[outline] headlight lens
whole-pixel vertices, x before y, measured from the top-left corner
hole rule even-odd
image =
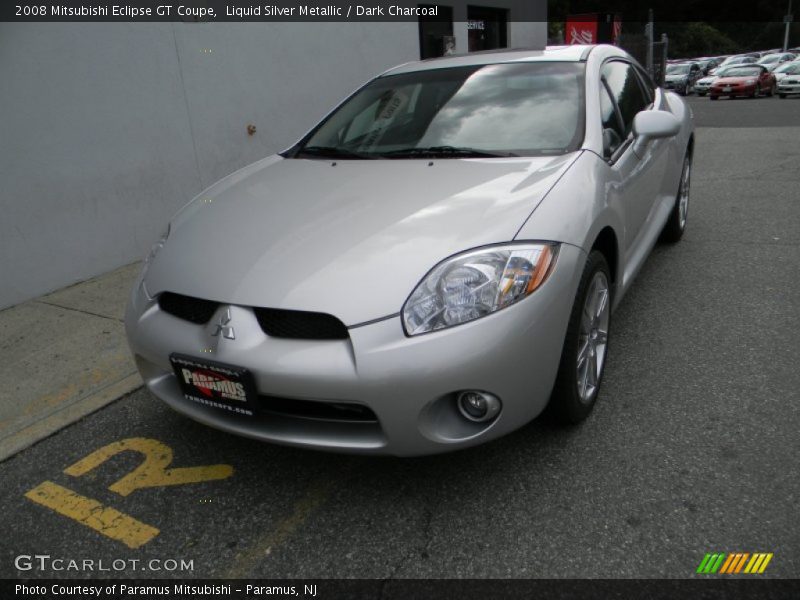
[[[748,85],[752,85],[756,83],[757,82],[753,79],[749,79],[751,80],[747,80],[746,83]]]
[[[153,245],[143,261],[143,273],[145,272],[155,258],[158,253],[164,245],[170,233],[172,225],[168,224],[166,230],[159,240]]]
[[[551,270],[556,258],[558,245],[550,243],[513,244],[472,251],[447,259],[437,265],[417,286],[404,305],[402,315],[405,332],[410,336],[429,332],[469,322],[511,305],[532,293],[545,281]]]

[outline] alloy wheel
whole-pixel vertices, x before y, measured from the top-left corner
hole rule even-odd
[[[577,382],[578,392],[581,402],[590,403],[597,391],[604,367],[608,338],[608,331],[610,315],[610,297],[608,280],[604,272],[598,271],[591,280],[585,299],[581,320],[577,358]]]
[[[682,230],[685,226],[688,214],[688,210],[690,187],[691,162],[689,158],[687,157],[684,162],[683,170],[681,178],[679,197],[679,225]]]

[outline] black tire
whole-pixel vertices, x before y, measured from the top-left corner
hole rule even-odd
[[[556,380],[548,407],[548,413],[559,422],[563,424],[576,424],[586,419],[594,408],[602,382],[604,368],[600,369],[594,391],[587,401],[582,401],[578,387],[578,354],[580,343],[581,321],[590,284],[598,272],[604,273],[609,286],[608,302],[609,310],[613,299],[613,289],[608,264],[603,254],[595,250],[590,253],[585,264],[572,309],[563,348]],[[608,340],[606,345],[603,366],[608,363]]]
[[[690,152],[687,152],[682,169],[678,190],[673,208],[661,234],[661,241],[667,243],[676,243],[681,239],[684,233],[687,221],[689,204],[689,197],[687,197],[686,204],[686,212],[682,219],[681,212],[681,197],[684,189],[685,173],[685,169],[689,169],[688,179],[686,179],[687,190],[690,190],[692,156]]]
[[[718,96],[716,96],[710,95],[709,97],[711,101],[716,101],[718,100]]]
[[[785,99],[787,95],[785,94],[779,93],[778,95],[780,99]]]

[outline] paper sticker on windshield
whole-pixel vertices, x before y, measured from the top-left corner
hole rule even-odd
[[[409,99],[408,95],[398,90],[392,90],[387,92],[381,97],[377,108],[373,128],[365,137],[363,142],[360,146],[363,148],[368,148],[376,145],[385,132],[388,126],[393,120],[396,115],[407,106]]]

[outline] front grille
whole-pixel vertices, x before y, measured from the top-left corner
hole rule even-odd
[[[218,307],[219,303],[207,300],[195,298],[169,292],[165,292],[160,295],[158,300],[159,306],[162,310],[172,315],[196,324],[206,324],[211,318]]]
[[[260,395],[258,399],[259,409],[264,412],[277,413],[284,415],[296,417],[329,421],[377,422],[377,418],[374,412],[369,408],[360,404],[350,403],[329,402],[300,400]]]
[[[346,326],[337,318],[328,314],[311,312],[264,308],[255,308],[254,311],[259,324],[264,332],[270,336],[284,338],[319,340],[337,340],[349,338]]]

